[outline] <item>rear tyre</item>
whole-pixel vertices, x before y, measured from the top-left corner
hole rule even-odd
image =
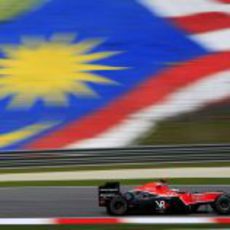
[[[212,205],[212,209],[213,208],[215,212],[221,215],[223,215],[230,214],[230,196],[226,195],[224,195],[220,196]]]
[[[195,213],[199,211],[198,210],[200,206],[201,205],[192,205],[190,209],[191,213]]]
[[[107,210],[108,214],[118,216],[124,215],[126,214],[128,210],[128,206],[127,202],[125,198],[121,196],[115,196],[111,201],[107,207]]]

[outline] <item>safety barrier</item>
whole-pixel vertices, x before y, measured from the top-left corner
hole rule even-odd
[[[158,163],[181,162],[213,162],[230,161],[230,144],[221,144],[219,145],[177,145],[157,146],[139,147],[104,149],[88,149],[66,150],[50,150],[44,151],[10,152],[0,153],[0,167],[23,167],[46,166],[83,165],[100,165],[109,164],[132,163]]]

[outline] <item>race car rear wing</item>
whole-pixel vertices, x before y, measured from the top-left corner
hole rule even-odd
[[[115,196],[119,194],[120,194],[120,183],[118,182],[108,182],[98,188],[98,199],[99,205],[100,207],[107,206],[110,200]]]

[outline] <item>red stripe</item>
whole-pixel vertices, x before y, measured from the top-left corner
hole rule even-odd
[[[175,18],[170,18],[174,23],[189,33],[195,34],[198,33],[202,33],[217,30],[228,28],[230,27],[230,17],[228,14],[216,12],[211,12],[209,13],[202,13],[194,15],[186,16]]]
[[[230,224],[230,217],[225,217],[221,218],[222,217],[218,218],[214,218],[214,223],[219,224]]]
[[[204,78],[216,72],[225,70],[229,68],[230,52],[222,52],[199,58],[189,62],[179,65],[179,64],[173,68],[167,70],[153,77],[146,81],[131,92],[128,93],[117,101],[115,101],[105,108],[99,111],[89,115],[80,120],[73,122],[61,129],[49,135],[42,138],[27,146],[27,149],[39,149],[60,148],[72,143],[85,139],[92,138],[114,126],[120,122],[129,115],[148,106],[162,102],[172,93],[194,82]]]
[[[87,225],[104,224],[118,224],[120,223],[118,218],[59,218],[55,220],[55,224],[62,225]]]
[[[230,0],[215,0],[222,3],[230,4]]]

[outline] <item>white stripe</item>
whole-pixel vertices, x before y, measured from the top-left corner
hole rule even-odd
[[[190,217],[186,218],[180,217],[165,217],[155,218],[148,217],[150,218],[145,217],[141,218],[134,218],[130,217],[132,218],[122,218],[119,220],[123,223],[130,224],[167,224],[203,224],[214,223],[214,221],[210,218],[206,218],[198,217],[200,218],[194,217]]]
[[[211,0],[138,0],[142,5],[146,6],[149,10],[162,16],[169,17],[174,17],[185,16],[194,14],[198,13],[213,12],[219,12],[230,13],[230,4],[226,4],[219,2]]]
[[[224,30],[220,30],[211,32],[204,33],[197,35],[190,36],[191,39],[197,43],[198,43],[203,47],[209,50],[210,51],[225,51],[230,50],[230,29],[222,29]]]
[[[149,129],[154,127],[156,123],[167,118],[181,113],[188,112],[201,108],[204,104],[220,99],[230,96],[230,71],[225,71],[211,76],[185,88],[178,92],[170,96],[165,102],[158,105],[154,105],[137,113],[132,115],[120,124],[106,132],[94,138],[71,144],[66,148],[74,148],[78,147],[85,148],[99,148],[114,147],[125,146],[130,144],[140,136],[145,134]]]
[[[0,225],[49,225],[54,224],[54,219],[48,218],[0,218]]]
[[[93,180],[110,180],[133,179],[147,179],[152,180],[155,178],[210,178],[229,178],[230,172],[230,167],[184,167],[178,168],[159,168],[137,169],[115,169],[105,170],[75,171],[55,172],[51,172],[25,173],[14,173],[4,174],[0,175],[0,182],[10,182],[41,181],[73,181],[80,180],[78,181]]]

